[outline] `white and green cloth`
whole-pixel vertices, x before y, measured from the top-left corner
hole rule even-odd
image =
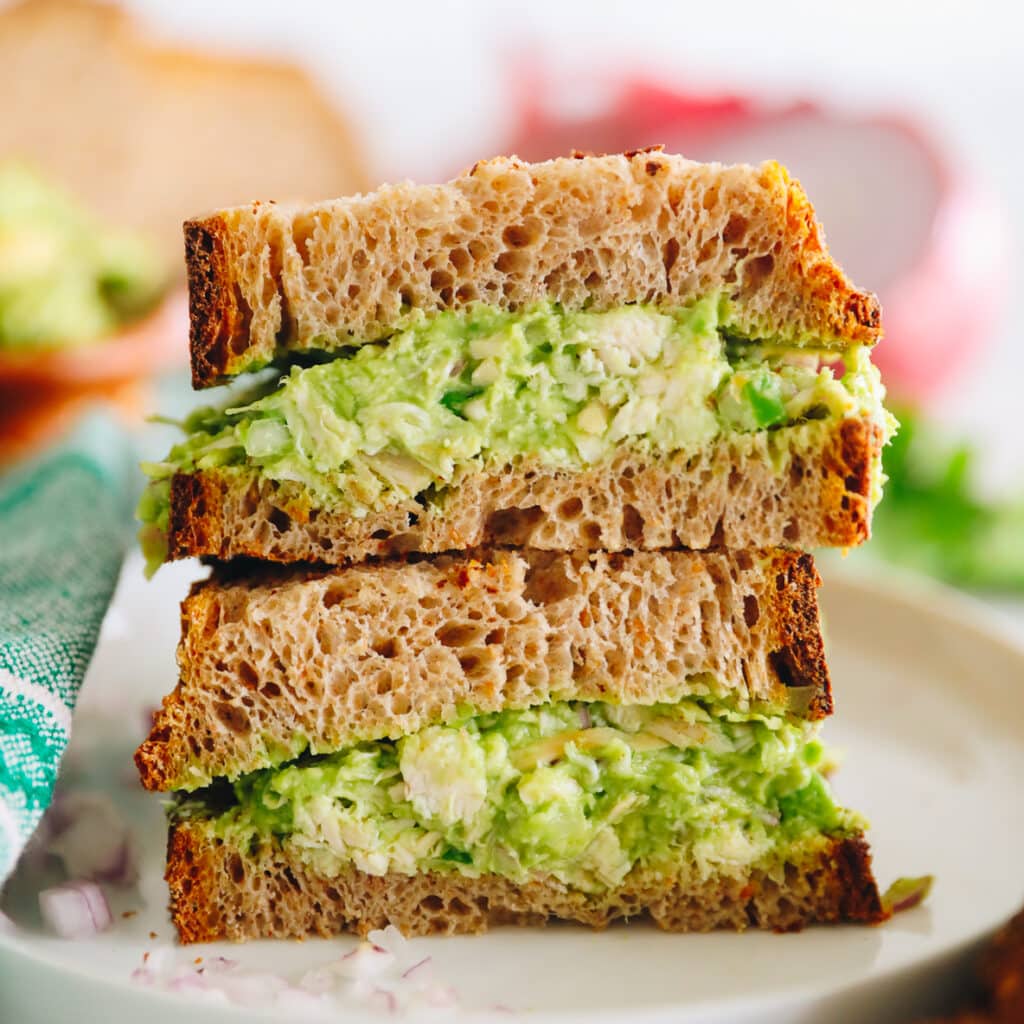
[[[31,463],[0,475],[0,885],[10,875],[19,855],[50,802],[61,759],[69,738],[72,713],[130,538],[132,500],[137,481],[132,448],[123,431],[111,420],[98,416],[85,421],[68,441]]]

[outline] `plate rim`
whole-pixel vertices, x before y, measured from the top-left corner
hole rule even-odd
[[[1006,613],[971,593],[960,591],[939,581],[880,563],[852,565],[823,563],[825,593],[845,589],[864,599],[894,603],[915,616],[936,619],[944,626],[970,634],[970,642],[998,646],[1005,657],[1020,664],[1024,679],[1024,639],[1012,626]],[[912,971],[926,971],[949,957],[965,956],[994,931],[994,926],[960,939],[910,963],[877,967],[869,977],[854,978],[844,982],[810,980],[764,994],[733,996],[726,1004],[709,998],[690,1003],[656,1002],[626,1011],[620,1008],[522,1010],[537,1024],[617,1024],[627,1019],[643,1024],[653,1024],[671,1017],[676,1020],[700,1020],[710,1013],[748,1015],[755,1009],[768,1013],[791,1007],[809,1007],[816,1001],[850,991],[877,986]],[[0,957],[16,959],[12,972],[17,974],[17,961],[109,990],[111,1000],[129,994],[152,998],[179,1012],[193,1009],[205,1019],[231,1019],[241,1012],[258,1019],[283,1020],[282,1012],[233,1005],[213,1005],[185,994],[140,987],[126,974],[123,978],[98,974],[85,965],[64,962],[45,950],[35,949],[18,940],[17,934],[0,929]],[[354,1024],[377,1019],[370,1008],[339,1003],[339,1008]],[[488,1021],[507,1019],[507,1014],[494,1010],[461,1010],[461,1019]],[[1013,699],[1024,701],[1024,686],[1006,691]],[[173,939],[159,943],[182,949]],[[1015,908],[1007,907],[1007,919]],[[133,565],[129,557],[125,571]]]

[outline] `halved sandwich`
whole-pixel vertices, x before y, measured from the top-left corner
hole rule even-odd
[[[817,577],[810,556],[772,551],[592,553],[496,552],[372,564],[329,570],[220,568],[183,604],[180,684],[166,700],[136,758],[145,786],[179,794],[172,811],[167,870],[173,918],[183,942],[371,930],[391,922],[408,934],[483,930],[491,923],[568,919],[599,926],[616,919],[649,914],[664,929],[796,928],[815,921],[877,921],[883,917],[860,817],[836,805],[824,775],[828,763],[815,733],[832,706],[816,604]]]
[[[256,203],[186,223],[193,381],[200,388],[267,366],[263,382],[185,420],[185,439],[155,466],[141,509],[150,564],[190,556],[345,564],[368,556],[510,545],[552,550],[854,545],[866,538],[880,487],[880,451],[892,428],[869,351],[880,335],[878,303],[850,283],[829,256],[807,197],[781,166],[700,165],[656,151],[565,159],[530,165],[509,157],[488,161],[444,186],[389,186],[367,195],[303,207]]]

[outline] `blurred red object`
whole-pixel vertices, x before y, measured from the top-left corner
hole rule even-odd
[[[755,163],[769,158],[781,161],[804,185],[826,230],[831,252],[856,282],[875,291],[882,301],[885,338],[875,357],[894,399],[919,403],[937,399],[978,355],[990,338],[1006,292],[1006,240],[996,205],[925,130],[909,119],[893,115],[867,117],[824,108],[810,101],[775,105],[740,95],[700,95],[683,92],[638,76],[612,80],[584,75],[555,79],[533,64],[518,62],[513,85],[517,110],[512,136],[502,151],[538,161],[578,150],[604,153],[658,144],[696,160]]]

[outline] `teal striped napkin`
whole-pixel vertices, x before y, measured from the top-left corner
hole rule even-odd
[[[131,537],[132,505],[138,482],[130,440],[114,421],[98,414],[84,421],[66,442],[35,461],[0,476],[0,885],[8,876],[51,799],[60,761],[69,739],[72,711]]]

